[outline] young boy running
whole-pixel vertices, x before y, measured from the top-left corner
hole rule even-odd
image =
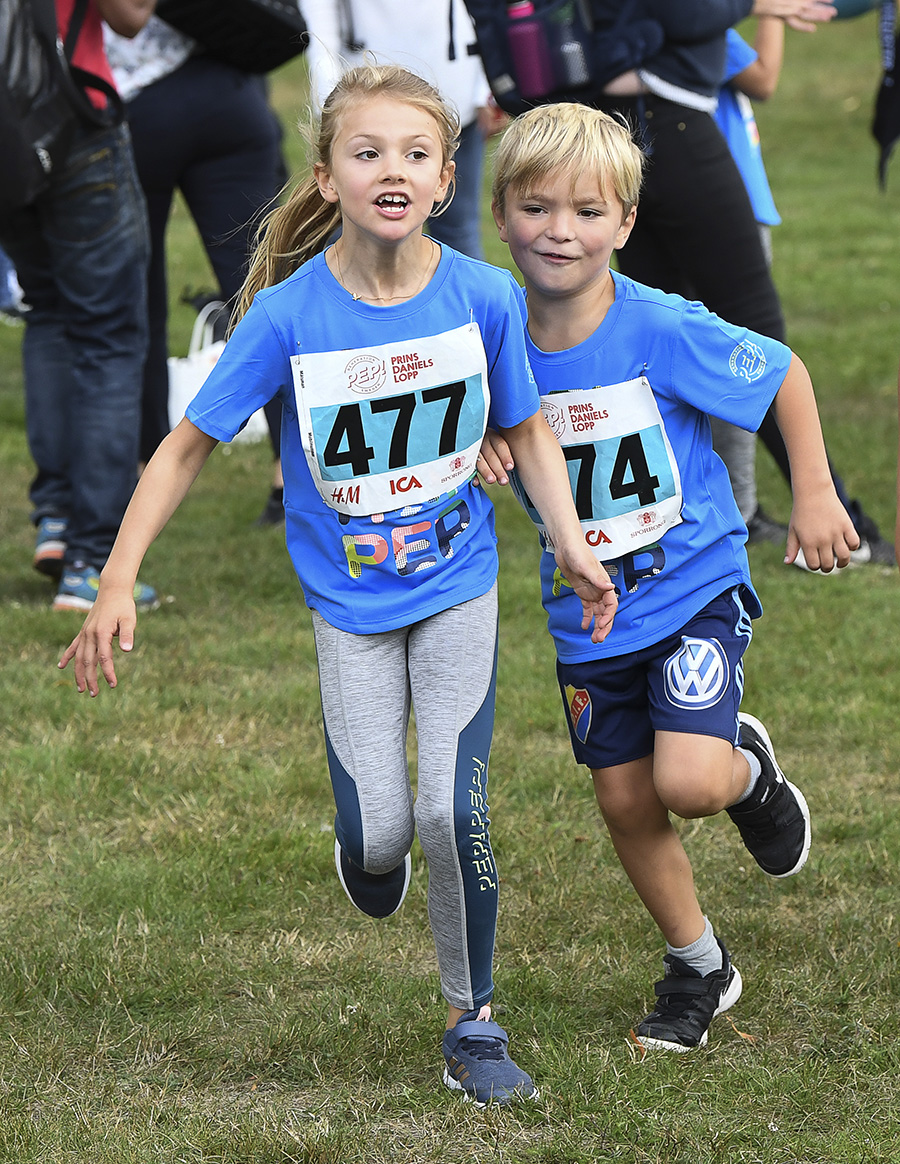
[[[744,542],[747,536],[723,464],[712,450],[709,414],[754,431],[773,399],[790,457],[794,499],[785,561],[802,549],[808,564],[826,571],[846,564],[859,539],[832,486],[810,379],[802,363],[785,345],[724,322],[699,305],[636,283],[608,269],[612,252],[623,246],[635,221],[643,158],[625,127],[600,111],[570,103],[537,108],[513,122],[497,150],[493,215],[525,282],[529,357],[542,395],[544,413],[564,448],[584,537],[604,563],[618,591],[619,607],[608,638],[596,645],[580,634],[582,606],[548,552],[541,555],[542,596],[558,655],[558,672],[575,758],[590,768],[600,808],[620,861],[666,940],[665,976],[656,986],[657,1006],[636,1028],[642,1045],[683,1052],[705,1043],[712,1018],[735,1004],[742,980],[696,898],[691,867],[669,814],[693,819],[727,810],[756,862],[774,878],[796,874],[806,861],[811,837],[807,802],[780,770],[765,726],[739,709],[743,686],[743,656],[761,607],[751,584]],[[492,435],[483,447],[486,481],[506,482],[514,463],[504,442]],[[520,498],[548,541],[536,510],[520,488]]]

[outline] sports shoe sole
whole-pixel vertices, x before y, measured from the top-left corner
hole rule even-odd
[[[55,611],[71,610],[84,612],[92,610],[95,601],[82,598],[75,595],[57,595],[51,608]]]
[[[62,595],[57,594],[51,607],[55,611],[63,611],[70,610],[84,612],[90,611],[94,605],[94,600],[85,599],[75,595],[66,594]],[[157,600],[151,603],[136,604],[136,610],[139,615],[159,608],[161,602]]]
[[[501,1100],[489,1101],[481,1101],[469,1092],[450,1074],[449,1069],[445,1067],[443,1077],[443,1083],[450,1091],[459,1092],[463,1102],[472,1104],[479,1109],[483,1109],[493,1104],[497,1106],[507,1106],[511,1103],[535,1100],[540,1097],[540,1092],[536,1087],[527,1095],[519,1093]]]
[[[786,778],[778,765],[773,744],[765,726],[755,717],[747,713],[740,712],[738,721],[749,724],[757,733],[764,743],[772,761],[789,789],[793,792],[801,811],[805,825],[804,843],[801,854],[794,866],[786,872],[774,874],[763,870],[767,875],[776,879],[783,879],[794,875],[800,871],[806,863],[811,847],[811,819],[808,804],[802,792],[790,781]]]
[[[647,1049],[660,1050],[682,1054],[691,1052],[700,1047],[705,1046],[708,1040],[708,1028],[702,1035],[697,1045],[693,1047],[664,1040],[641,1036],[639,1038],[641,1046]],[[720,998],[719,1003],[712,1017],[713,1019],[731,1008],[740,998],[742,991],[742,978],[737,968],[733,967],[733,975],[730,983]]]
[[[63,569],[63,563],[66,547],[66,542],[44,541],[36,552],[33,561],[33,568],[43,575],[58,579],[62,576]]]

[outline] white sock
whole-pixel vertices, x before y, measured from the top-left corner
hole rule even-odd
[[[702,935],[694,942],[682,948],[675,948],[667,943],[667,953],[677,957],[703,976],[722,968],[723,962],[722,952],[709,919],[704,917],[705,927]]]
[[[749,750],[739,746],[736,750],[742,754],[747,761],[750,769],[750,779],[747,787],[743,794],[733,804],[739,804],[748,799],[755,788],[762,771],[760,761],[756,755]]]

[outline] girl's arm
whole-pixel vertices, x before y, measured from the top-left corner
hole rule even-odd
[[[758,58],[731,78],[729,83],[752,99],[766,100],[774,94],[778,84],[783,63],[785,34],[783,21],[773,17],[759,17],[753,46]]]
[[[525,489],[537,508],[553,544],[557,563],[563,575],[581,599],[584,611],[582,625],[586,631],[593,621],[592,642],[602,642],[611,628],[617,604],[614,586],[605,570],[587,546],[574,506],[565,459],[561,447],[544,420],[542,413],[538,412],[515,427],[503,429],[502,433]]]
[[[58,667],[63,668],[75,657],[75,681],[77,690],[96,696],[99,690],[97,666],[111,688],[117,684],[112,652],[112,639],[118,637],[121,650],[130,651],[133,646],[136,615],[133,592],[139,569],[146,551],[184,498],[217,442],[185,418],[163,441],[143,472],[124,516],[110,556],[101,573],[98,595],[79,633],[61,657]]]
[[[809,568],[830,571],[835,565],[842,567],[850,563],[850,551],[859,547],[859,537],[846,510],[838,498],[831,478],[813,388],[807,371],[801,360],[794,354],[786,376],[774,399],[775,415],[789,455],[793,502],[786,550],[785,563],[793,562],[801,546]]]

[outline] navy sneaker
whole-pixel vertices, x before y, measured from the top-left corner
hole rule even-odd
[[[723,967],[704,976],[676,956],[669,954],[664,957],[665,977],[655,984],[657,1006],[637,1027],[636,1036],[643,1047],[685,1053],[706,1044],[709,1026],[714,1018],[734,1005],[742,992],[742,980],[723,943],[717,939],[723,958]]]
[[[477,1020],[478,1011],[470,1011],[463,1014],[454,1027],[444,1032],[442,1048],[446,1064],[443,1080],[448,1089],[462,1091],[462,1098],[482,1106],[492,1102],[502,1106],[524,1099],[537,1097],[538,1093],[530,1076],[518,1067],[508,1054],[508,1035],[494,1020]]]
[[[53,610],[72,610],[87,611],[91,609],[98,593],[100,579],[99,572],[93,567],[77,562],[64,570],[53,606]],[[134,588],[133,595],[138,612],[156,609],[160,604],[156,591],[148,585],[137,581]]]
[[[335,840],[335,864],[340,882],[347,896],[355,907],[369,916],[376,918],[384,918],[392,915],[398,911],[405,897],[409,884],[411,872],[411,859],[409,853],[396,868],[384,874],[371,874],[354,863],[341,848],[340,843]]]
[[[66,534],[69,522],[66,518],[48,516],[41,519],[38,524],[33,562],[34,569],[47,576],[59,579],[63,571],[63,563],[66,547]]]
[[[796,874],[805,864],[811,845],[811,829],[808,805],[801,791],[786,779],[776,761],[773,746],[764,725],[752,715],[739,713],[741,736],[740,746],[753,754],[760,762],[761,774],[753,791],[747,799],[727,809],[728,814],[739,830],[743,843],[761,868],[772,877],[782,878]]]

